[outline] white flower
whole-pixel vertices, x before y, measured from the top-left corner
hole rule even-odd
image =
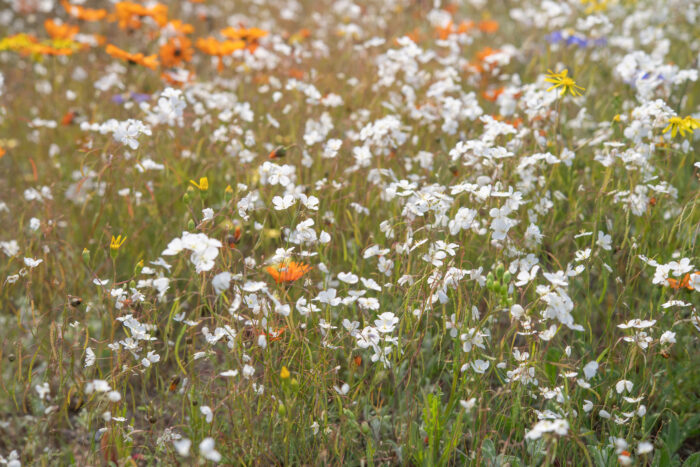
[[[217,295],[219,295],[223,292],[229,288],[230,282],[233,276],[230,272],[226,271],[216,275],[212,280],[212,285]]]
[[[272,199],[275,210],[285,210],[294,205],[295,201],[294,196],[290,195],[285,195],[284,197],[276,196]]]
[[[660,338],[660,343],[663,344],[672,344],[676,343],[676,333],[671,331],[665,331]]]
[[[87,347],[86,350],[85,362],[85,366],[86,368],[94,365],[96,358],[94,351],[89,347]]]
[[[638,329],[642,329],[647,328],[653,326],[656,322],[656,320],[646,320],[634,319],[627,322],[628,323],[619,324],[618,327],[622,329],[634,328]]]
[[[133,151],[139,147],[138,137],[142,134],[148,135],[152,134],[151,129],[138,120],[130,119],[125,121],[119,122],[113,121],[104,123],[100,131],[104,133],[108,132],[112,132],[115,140],[130,147]]]
[[[39,385],[35,385],[35,389],[38,394],[39,398],[42,400],[46,398],[50,393],[50,388],[48,383],[44,382],[43,384]]]
[[[328,159],[335,158],[342,144],[342,141],[338,139],[329,139],[326,143],[323,150],[322,157]]]
[[[470,412],[474,407],[476,404],[476,398],[471,398],[468,400],[460,400],[460,405],[464,408],[466,412]]]
[[[586,250],[579,250],[575,252],[575,260],[576,262],[580,262],[590,258],[591,254],[591,249],[589,248],[584,249]]]
[[[204,208],[202,211],[203,217],[202,221],[207,221],[213,219],[214,215],[214,213],[213,209],[209,208]]]
[[[93,392],[106,392],[111,390],[111,388],[107,381],[98,379],[87,383],[85,389],[85,394],[90,394]]]
[[[205,405],[200,407],[200,411],[204,416],[207,423],[212,423],[213,419],[213,413],[210,407]]]
[[[598,231],[598,237],[596,243],[599,246],[605,250],[611,251],[609,250],[613,249],[611,247],[612,239],[610,235],[608,235],[601,231]]]
[[[222,246],[219,240],[209,238],[203,233],[194,234],[189,232],[183,232],[182,236],[172,240],[162,254],[168,256],[179,254],[182,250],[188,250],[192,252],[190,260],[195,266],[196,271],[198,273],[211,270],[214,265],[214,259],[218,256],[219,250]]]
[[[330,289],[319,292],[318,296],[313,300],[316,300],[323,304],[327,304],[331,306],[336,306],[341,303],[341,298],[336,297],[337,292],[335,288],[330,288]]]
[[[595,376],[597,372],[599,365],[597,361],[592,361],[590,362],[584,366],[583,370],[585,379],[589,380]]]
[[[141,362],[145,367],[150,367],[152,363],[156,363],[156,362],[160,361],[160,355],[157,354],[153,351],[149,351],[147,355],[147,357],[142,359]]]
[[[6,241],[0,242],[0,250],[6,255],[10,257],[16,255],[19,251],[19,243],[15,240]]]
[[[216,463],[220,461],[222,457],[220,453],[215,449],[215,443],[213,438],[207,436],[199,445],[199,451],[202,456],[206,459]]]
[[[34,268],[41,264],[44,261],[41,259],[37,259],[25,257],[24,260],[24,264],[30,268]]]
[[[561,436],[565,436],[568,433],[569,425],[567,421],[562,419],[557,419],[553,420],[540,420],[531,430],[526,433],[525,438],[534,440],[541,438],[544,433],[553,433]]]
[[[166,277],[159,277],[161,278],[154,279],[152,283],[154,287],[158,290],[160,300],[164,298],[166,293],[169,288],[170,279]]]
[[[670,262],[667,266],[670,268],[670,272],[675,276],[679,277],[686,273],[690,272],[694,267],[690,262],[689,258],[682,258],[679,262],[675,261]]]
[[[617,382],[615,387],[618,394],[620,394],[624,392],[624,391],[631,392],[632,389],[634,385],[631,381],[625,380],[621,380]]]
[[[350,284],[355,284],[359,281],[359,277],[356,275],[349,272],[345,273],[346,272],[342,272],[338,274],[338,279],[343,282]]]
[[[511,316],[515,319],[519,319],[524,315],[525,311],[522,306],[518,304],[515,304],[511,307],[510,312]]]
[[[476,373],[482,374],[488,369],[490,365],[489,361],[485,361],[480,359],[478,359],[471,363],[471,365],[473,369]]]
[[[188,438],[184,438],[179,440],[173,440],[173,445],[175,449],[179,455],[185,457],[189,456],[189,453],[191,445],[191,440],[187,439]]]
[[[400,320],[391,312],[384,312],[377,317],[380,318],[374,321],[377,330],[381,333],[389,333],[393,331],[395,326]]]
[[[688,286],[689,287],[693,289],[697,292],[700,292],[700,273],[695,273],[691,275]]]
[[[647,441],[643,441],[638,444],[637,450],[637,454],[642,455],[647,454],[653,451],[653,444]]]
[[[314,421],[310,426],[314,435],[317,435],[320,427],[317,421]]]
[[[253,376],[255,372],[255,368],[247,364],[245,364],[242,371],[243,376],[247,379],[248,379]]]

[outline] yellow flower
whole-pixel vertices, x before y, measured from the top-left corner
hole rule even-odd
[[[114,236],[111,237],[110,248],[112,251],[116,251],[120,249],[120,248],[126,240],[127,238],[125,235],[122,239],[122,236],[120,235],[115,238]]]
[[[581,0],[581,3],[588,6],[586,10],[586,14],[590,14],[594,12],[599,12],[607,10],[608,6],[609,6],[610,0]]]
[[[692,134],[694,130],[700,127],[700,122],[692,117],[691,116],[687,116],[683,118],[677,116],[669,118],[668,125],[663,131],[663,134],[671,130],[671,136],[674,137],[679,133],[681,134],[681,137],[685,137],[685,132],[689,132]]]
[[[280,378],[283,379],[287,379],[290,377],[290,373],[286,366],[283,366],[280,372]]]
[[[209,187],[208,181],[208,177],[201,177],[198,183],[193,180],[190,180],[190,183],[201,191],[207,191]]]
[[[580,92],[585,90],[585,88],[578,86],[572,78],[568,76],[568,69],[565,69],[558,73],[548,70],[546,81],[555,85],[550,87],[546,91],[550,91],[561,87],[560,95],[564,95],[568,91],[574,96],[579,96],[583,94]]]

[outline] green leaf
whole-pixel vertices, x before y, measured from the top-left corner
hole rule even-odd
[[[696,452],[687,458],[683,464],[683,467],[700,467],[700,452]]]
[[[674,415],[672,415],[668,425],[667,432],[665,438],[665,442],[670,454],[676,453],[681,444],[683,439],[677,417]]]

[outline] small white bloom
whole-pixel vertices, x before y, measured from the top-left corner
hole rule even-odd
[[[584,376],[587,380],[589,380],[595,376],[597,372],[599,365],[596,361],[591,361],[583,368]]]
[[[206,459],[216,463],[220,461],[222,457],[220,453],[215,449],[215,443],[213,438],[207,436],[199,445],[199,450],[201,455]]]
[[[41,259],[37,259],[25,257],[24,260],[24,264],[30,268],[34,268],[41,264],[44,261]]]
[[[210,407],[205,405],[200,407],[200,411],[204,416],[207,423],[212,423],[213,419],[213,413]]]
[[[642,455],[647,454],[653,451],[653,444],[647,441],[643,441],[638,444],[637,450],[637,454]]]
[[[179,440],[173,440],[173,445],[177,453],[181,456],[185,457],[189,456],[189,453],[191,445],[191,440],[187,439],[188,438],[184,438]]]

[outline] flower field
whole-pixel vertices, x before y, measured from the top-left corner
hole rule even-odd
[[[700,83],[700,0],[189,0],[139,3],[113,0],[0,0],[0,465],[251,465],[700,466]]]

